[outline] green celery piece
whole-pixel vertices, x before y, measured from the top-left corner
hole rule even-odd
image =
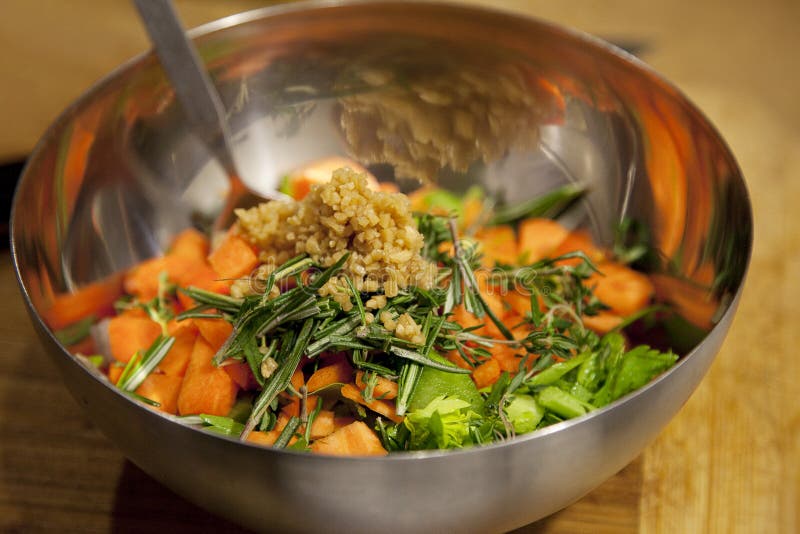
[[[654,378],[672,366],[677,361],[678,356],[672,352],[662,353],[645,345],[641,345],[624,354],[617,366],[609,370],[608,377],[604,385],[593,398],[593,404],[597,407],[604,406],[625,395],[647,384]]]
[[[571,359],[558,363],[552,365],[534,376],[525,383],[528,387],[537,386],[550,385],[561,379],[566,374],[582,364],[592,356],[592,352],[584,352]]]
[[[242,396],[236,400],[236,401],[228,414],[228,418],[243,424],[246,422],[252,409],[252,398],[249,396]]]
[[[403,422],[410,432],[409,445],[412,450],[457,448],[471,444],[470,433],[470,425],[472,420],[477,417],[469,402],[455,397],[438,396],[423,408],[410,412]]]
[[[286,446],[285,449],[292,450],[304,452],[310,450],[309,443],[305,437],[301,436],[292,444]]]
[[[448,211],[455,212],[460,215],[463,210],[462,200],[454,194],[446,190],[437,188],[431,191],[424,196],[424,203],[428,209],[436,207],[444,209]]]
[[[545,412],[533,396],[521,394],[516,394],[505,408],[506,416],[513,426],[515,433],[520,434],[526,433],[535,430],[543,417]]]
[[[292,185],[291,176],[287,174],[281,177],[279,182],[278,191],[289,196],[293,197],[293,190]]]
[[[700,343],[705,337],[708,332],[705,330],[691,323],[681,316],[675,313],[665,319],[662,323],[668,337],[670,346],[679,353],[687,353]]]
[[[203,423],[210,426],[205,429],[225,435],[238,435],[244,427],[243,424],[229,417],[219,416],[204,414],[200,414],[199,417]]]
[[[590,404],[583,402],[577,398],[555,386],[548,386],[540,391],[537,396],[537,401],[541,406],[557,415],[567,419],[577,417],[583,415],[595,407]]]
[[[591,402],[593,396],[595,392],[588,389],[578,382],[568,384],[569,392],[571,395],[584,402]]]
[[[84,318],[61,329],[54,332],[54,334],[60,343],[65,346],[73,345],[85,339],[90,333],[91,326],[95,323],[96,319],[94,315],[91,315]]]
[[[412,411],[422,409],[429,405],[435,398],[442,396],[454,397],[468,402],[474,410],[481,413],[483,405],[483,400],[469,374],[461,374],[441,370],[426,366],[419,377],[411,397],[408,403],[408,409]],[[458,368],[432,350],[429,354],[429,358],[443,365]]]
[[[525,218],[540,217],[554,218],[562,212],[586,192],[586,187],[573,184],[568,184],[544,194],[522,202],[508,205],[497,208],[489,224],[495,225],[512,223]]]
[[[580,386],[581,389],[588,392],[596,392],[605,377],[605,370],[602,364],[599,352],[595,352],[579,366],[577,374],[575,387]]]

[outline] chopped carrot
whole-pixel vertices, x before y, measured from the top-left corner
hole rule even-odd
[[[530,295],[521,289],[517,290],[512,290],[503,296],[503,300],[508,307],[509,308],[504,315],[507,317],[513,314],[518,317],[523,317],[531,311],[531,302]]]
[[[312,440],[321,438],[331,434],[336,430],[334,411],[322,409],[319,412],[312,422],[309,435]]]
[[[167,255],[146,260],[129,270],[124,279],[124,288],[126,292],[144,301],[152,299],[158,295],[159,279],[162,272],[166,272],[169,280],[177,282],[182,285],[182,274],[192,269],[196,261],[182,256],[172,255]]]
[[[287,413],[281,411],[279,414],[273,429],[279,432],[283,430],[289,421],[290,417]]]
[[[76,343],[68,347],[69,352],[75,354],[79,354],[88,355],[95,354],[97,351],[96,345],[92,336],[88,335],[83,339]]]
[[[661,274],[655,274],[650,276],[655,288],[656,294],[660,300],[671,303],[682,317],[702,329],[710,329],[713,325],[712,318],[716,314],[719,302],[708,289],[693,284],[693,283],[670,276]]]
[[[112,384],[116,385],[124,370],[124,365],[119,364],[113,361],[108,368],[108,376],[109,380]]]
[[[398,193],[399,189],[398,185],[392,182],[378,182],[377,190],[382,192],[389,193]]]
[[[568,237],[569,231],[559,223],[550,219],[538,218],[530,218],[520,222],[518,233],[519,251],[526,263],[533,263],[549,256],[555,256],[554,252]]]
[[[496,226],[482,228],[475,234],[475,238],[481,243],[481,250],[484,254],[484,265],[488,267],[493,267],[495,262],[505,264],[516,264],[519,256],[516,236],[512,227],[508,225],[500,225]]]
[[[345,384],[341,389],[341,396],[365,406],[371,410],[384,416],[396,423],[402,422],[404,418],[397,415],[394,402],[385,400],[375,399],[368,403],[364,398],[361,390],[352,384]]]
[[[280,432],[276,430],[272,430],[270,431],[253,431],[248,434],[246,441],[255,444],[265,446],[272,446],[277,440],[280,434]]]
[[[290,384],[291,388],[298,392],[305,385],[305,381],[304,376],[301,365],[298,366],[292,375],[290,379]],[[292,400],[296,400],[297,398],[288,388],[279,394],[282,398]]]
[[[469,328],[484,323],[484,320],[467,311],[463,304],[453,307],[451,320],[465,328]]]
[[[118,315],[120,315],[128,317],[149,318],[147,311],[141,307],[137,306],[133,306],[125,309],[121,311]]]
[[[54,330],[59,330],[89,316],[104,317],[113,314],[113,303],[122,295],[122,276],[114,276],[107,279],[89,284],[80,288],[76,292],[60,294],[55,297],[51,305],[42,311],[43,318],[49,327]]]
[[[525,350],[506,344],[496,344],[491,350],[493,360],[497,362],[501,371],[505,371],[511,373],[516,373],[519,369],[519,365],[525,354]]]
[[[373,398],[389,400],[397,398],[398,393],[398,384],[395,382],[384,377],[376,376],[377,380],[372,393]],[[355,383],[362,391],[366,389],[366,384],[363,380],[364,372],[359,370],[356,374],[356,378]]]
[[[286,415],[288,417],[301,417],[300,404],[300,399],[293,396],[292,400],[281,408],[281,413]],[[311,395],[307,397],[307,404],[306,408],[308,413],[314,410],[319,399],[318,395]]]
[[[278,429],[277,427],[270,431],[253,431],[248,434],[246,441],[255,444],[265,446],[273,446],[280,435],[283,428]],[[290,445],[297,441],[297,437],[292,437],[289,441]]]
[[[175,341],[169,351],[158,365],[158,369],[165,374],[173,376],[184,376],[187,367],[189,363],[196,339],[198,335],[197,329],[191,321],[180,321],[182,322],[171,321],[168,326],[169,334],[175,337]]]
[[[125,274],[124,285],[126,293],[133,295],[142,300],[150,300],[158,294],[158,285],[160,272],[168,271],[168,259],[165,255],[147,260],[135,266]]]
[[[493,359],[489,359],[474,369],[471,375],[478,389],[490,386],[501,376],[501,369],[499,363]]]
[[[208,258],[209,263],[214,270],[221,278],[230,280],[248,276],[258,264],[258,258],[251,245],[241,237],[233,232],[229,232],[217,249],[212,252]]]
[[[472,368],[462,357],[458,351],[453,350],[445,353],[444,356],[447,360],[459,367],[463,369],[471,370]]]
[[[136,390],[137,394],[160,404],[161,405],[156,409],[173,415],[177,413],[177,400],[183,381],[182,377],[163,374],[150,373]]]
[[[225,320],[220,318],[203,319],[197,318],[192,320],[197,327],[201,336],[214,348],[215,352],[219,350],[231,335],[233,331],[233,326]]]
[[[552,254],[553,257],[564,255],[568,253],[582,251],[593,263],[598,264],[605,260],[605,254],[600,248],[596,246],[587,230],[582,229],[571,232],[561,243]],[[566,265],[579,265],[582,261],[579,257],[567,260],[563,260],[559,263]]]
[[[304,375],[302,370],[298,367],[293,374],[290,380],[292,386],[297,392],[301,389],[305,383]]]
[[[323,454],[355,456],[384,455],[389,454],[383,447],[377,435],[363,421],[356,421],[335,431],[331,434],[315,441],[311,446],[312,452]]]
[[[334,419],[334,424],[335,430],[337,430],[352,423],[356,421],[355,417],[351,416],[335,416]]]
[[[230,290],[231,281],[222,279],[210,265],[204,262],[194,262],[186,266],[185,270],[175,274],[174,280],[179,285],[183,287],[193,286],[205,290],[223,294],[228,294]],[[179,298],[183,295],[180,291],[178,293]],[[188,301],[193,302],[188,297]],[[195,305],[191,304],[188,308]],[[181,300],[182,304],[185,301]]]
[[[135,317],[123,315],[119,315],[109,320],[108,332],[111,355],[118,361],[125,363],[138,351],[145,352],[162,333],[161,326],[147,317]]]
[[[353,375],[353,369],[345,358],[337,362],[318,369],[309,377],[307,384],[307,388],[310,393],[315,392],[330,385],[339,383],[343,384],[352,381]]]
[[[498,289],[481,289],[481,295],[491,311],[498,319],[502,319],[506,312],[506,308],[503,302],[503,298]],[[476,333],[485,335],[491,337],[503,337],[498,328],[487,314],[478,320],[484,323],[484,326],[476,331]]]
[[[202,263],[206,263],[205,262],[209,252],[209,240],[205,235],[195,229],[191,228],[181,232],[173,241],[169,251],[169,255],[179,256]]]
[[[648,276],[616,263],[609,262],[598,265],[601,274],[596,273],[586,282],[589,287],[595,285],[594,294],[602,302],[611,308],[612,312],[622,316],[626,316],[645,308],[650,301],[655,291],[653,284]]]
[[[224,370],[214,366],[212,361],[215,351],[205,340],[202,336],[198,336],[195,342],[189,363],[177,401],[178,413],[182,415],[198,414],[227,415],[234,403],[238,388],[236,384]]]
[[[620,325],[623,319],[623,318],[613,313],[606,311],[601,311],[592,316],[586,315],[582,317],[583,324],[591,330],[599,334],[604,334],[609,332]]]
[[[251,391],[258,389],[259,385],[255,378],[249,365],[245,362],[236,362],[230,363],[226,362],[221,367],[233,380],[242,390]]]
[[[463,207],[463,214],[460,223],[461,228],[468,228],[474,225],[484,212],[484,199],[477,197],[471,197],[464,200]]]

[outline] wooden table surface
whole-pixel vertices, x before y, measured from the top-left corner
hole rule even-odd
[[[614,39],[646,45],[641,56],[689,95],[709,116],[729,142],[747,177],[756,216],[756,239],[750,272],[738,314],[728,337],[708,376],[679,414],[635,462],[576,504],[522,531],[527,532],[796,532],[800,531],[800,359],[795,352],[800,343],[800,328],[793,321],[800,313],[800,227],[796,224],[800,194],[800,77],[798,64],[800,1],[673,1],[505,0],[493,5],[532,14]],[[0,263],[0,532],[58,531],[62,532],[195,531],[240,532],[237,528],[186,503],[133,466],[84,416],[63,386],[35,337],[18,294],[7,251]],[[3,0],[0,39],[5,51],[0,68],[0,163],[24,156],[61,109],[104,73],[146,47],[146,41],[127,0]],[[247,0],[186,0],[175,2],[188,26],[265,3]]]

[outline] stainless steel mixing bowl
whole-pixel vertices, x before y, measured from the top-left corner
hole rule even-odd
[[[415,178],[434,178],[457,190],[476,182],[509,201],[522,199],[569,180],[589,185],[591,192],[563,222],[588,227],[597,241],[610,246],[622,218],[636,219],[650,230],[659,294],[704,333],[675,367],[644,388],[597,412],[504,443],[461,451],[394,455],[383,458],[332,458],[255,447],[183,426],[129,399],[60,346],[44,320],[56,295],[114,275],[134,262],[159,253],[176,231],[213,215],[223,198],[227,181],[200,141],[193,137],[153,54],[136,58],[93,87],[52,125],[30,158],[17,191],[12,218],[12,246],[20,286],[39,334],[72,393],[93,420],[138,466],[176,492],[207,509],[257,530],[345,531],[503,531],[523,525],[569,505],[626,465],[652,440],[688,398],[710,366],[731,323],[749,258],[752,238],[750,204],[740,171],[723,140],[698,110],[673,87],[636,59],[597,39],[534,20],[498,12],[439,4],[334,2],[272,8],[237,15],[202,27],[192,34],[227,107],[241,165],[260,180],[251,187],[270,189],[286,171],[323,156],[347,155],[370,167],[381,179],[393,179],[406,186]]]

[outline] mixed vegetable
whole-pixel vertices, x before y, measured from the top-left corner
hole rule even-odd
[[[678,355],[629,343],[623,330],[631,323],[657,310],[651,279],[624,264],[637,253],[630,250],[610,252],[598,248],[585,231],[569,231],[551,218],[583,193],[569,186],[520,206],[494,209],[478,189],[459,197],[431,186],[409,194],[419,232],[425,237],[421,254],[437,266],[436,284],[426,290],[412,285],[389,297],[381,291],[359,291],[342,272],[347,253],[332,265],[317,265],[308,254],[297,255],[268,272],[260,268],[259,250],[235,231],[228,232],[214,248],[204,234],[192,229],[178,235],[167,254],[135,266],[120,280],[87,288],[93,303],[82,307],[80,293],[74,297],[67,317],[52,315],[60,341],[101,369],[118,388],[154,408],[177,416],[180,422],[267,446],[341,455],[370,455],[398,451],[459,448],[503,440],[594,411],[641,387],[675,363]],[[339,277],[352,305],[347,308],[321,289],[333,277]],[[296,176],[285,182],[285,190],[299,197],[315,187],[308,177]],[[231,296],[233,282],[247,279],[251,292]],[[412,329],[414,335],[399,335],[403,328]]]

